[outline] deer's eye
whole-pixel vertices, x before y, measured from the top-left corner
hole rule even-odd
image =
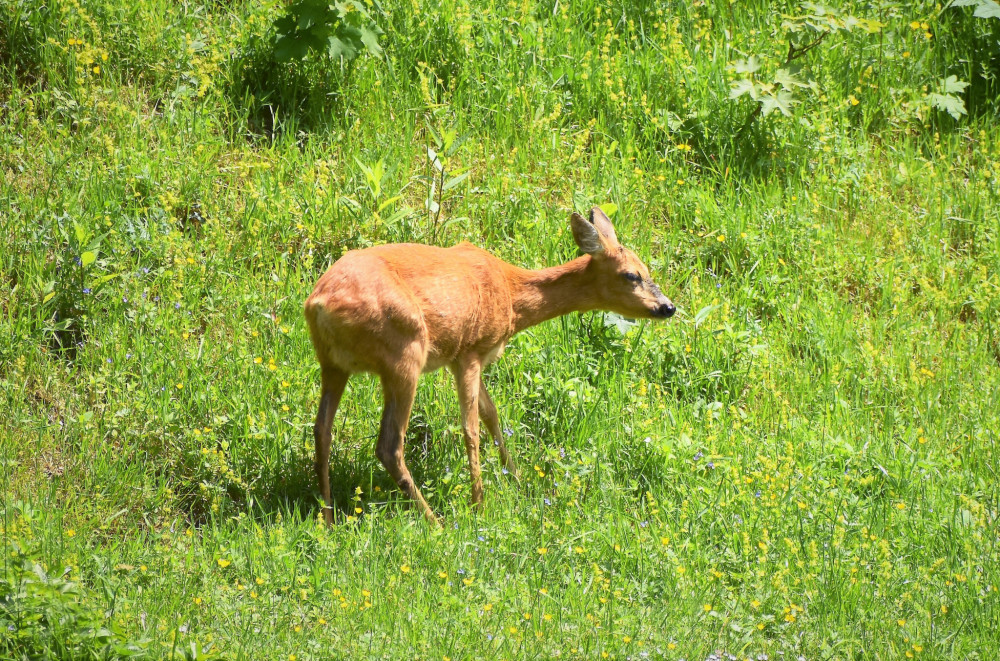
[[[627,272],[622,275],[626,280],[632,283],[638,284],[642,281],[642,277],[640,274],[633,272]]]

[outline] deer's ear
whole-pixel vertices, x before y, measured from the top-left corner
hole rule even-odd
[[[602,237],[594,224],[585,219],[579,214],[575,212],[571,215],[570,221],[571,227],[575,241],[582,252],[589,254],[596,254],[604,251],[605,247],[602,241]]]
[[[618,242],[614,228],[609,218],[599,206],[596,206],[590,210],[590,222],[597,230],[601,236],[602,242],[606,249],[617,246]]]

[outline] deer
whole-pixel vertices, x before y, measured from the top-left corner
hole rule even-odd
[[[460,408],[461,426],[471,477],[471,500],[474,510],[483,509],[483,486],[480,462],[480,420],[484,421],[506,470],[517,479],[518,470],[505,443],[496,407],[483,382],[483,369],[499,358],[512,335],[540,323],[573,312],[604,310],[639,319],[665,319],[675,314],[675,306],[651,279],[649,270],[636,254],[619,243],[612,222],[599,206],[592,208],[587,219],[574,211],[569,218],[573,237],[583,255],[563,264],[537,270],[519,268],[466,241],[448,248],[408,243],[388,244],[345,252],[319,279],[303,308],[321,374],[321,395],[314,427],[315,465],[325,523],[333,525],[329,467],[332,422],[351,374],[372,372],[380,378],[384,405],[374,453],[395,482],[433,526],[441,523],[418,490],[404,459],[404,440],[420,375],[446,367],[453,373]]]

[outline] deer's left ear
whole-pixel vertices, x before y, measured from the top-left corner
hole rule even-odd
[[[598,207],[594,207],[590,212],[590,219],[586,220],[579,214],[574,212],[571,216],[571,226],[576,243],[584,253],[593,255],[613,249],[619,245],[613,225],[605,213]]]
[[[582,252],[589,254],[595,254],[603,252],[605,249],[600,233],[593,223],[585,219],[579,214],[575,212],[571,216],[570,221],[571,227],[575,241]]]
[[[609,218],[600,207],[596,206],[590,210],[590,222],[597,230],[606,249],[619,245],[614,228]]]

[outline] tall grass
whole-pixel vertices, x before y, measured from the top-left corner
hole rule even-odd
[[[837,10],[866,26],[832,34],[802,58],[792,115],[760,114],[739,137],[755,102],[729,98],[739,62],[759,57],[758,80],[773,78],[789,52],[783,19],[812,11],[796,3],[388,2],[372,6],[384,53],[343,66],[320,58],[277,66],[269,49],[282,2],[5,2],[0,5],[0,521],[4,549],[0,582],[0,651],[15,658],[422,658],[704,658],[716,649],[743,658],[992,658],[998,622],[997,449],[1000,336],[996,20],[929,3],[842,3]],[[495,452],[485,452],[486,509],[472,511],[454,391],[444,372],[422,379],[408,437],[408,464],[446,529],[434,533],[414,514],[373,456],[381,394],[373,378],[353,378],[335,423],[332,477],[338,524],[322,527],[310,455],[319,379],[300,306],[319,275],[346,250],[392,241],[473,242],[518,265],[540,267],[573,257],[569,212],[613,201],[619,236],[645,259],[681,312],[668,324],[632,324],[601,314],[571,315],[518,335],[487,377],[524,476],[520,485],[502,474]],[[954,94],[968,113],[955,119],[934,104],[949,75],[970,86]],[[469,175],[444,192],[429,147],[450,177]]]

